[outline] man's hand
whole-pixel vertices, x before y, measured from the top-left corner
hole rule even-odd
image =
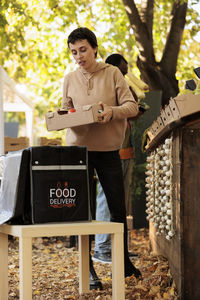
[[[98,122],[103,124],[106,123],[107,123],[112,120],[113,114],[113,112],[112,107],[102,102],[99,102],[99,105],[101,105],[103,110],[100,114],[99,112],[98,121]]]

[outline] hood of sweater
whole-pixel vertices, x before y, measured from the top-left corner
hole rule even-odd
[[[77,70],[82,76],[84,80],[83,80],[85,84],[87,87],[87,95],[90,95],[90,93],[93,88],[93,78],[98,72],[111,66],[111,65],[101,62],[96,62],[96,64],[92,65],[92,67],[88,70],[87,71],[84,69],[80,67]]]
[[[92,67],[88,70],[86,70],[80,67],[78,69],[82,74],[89,77],[93,75],[95,73],[110,66],[109,64],[101,62],[96,62],[96,64],[92,65]]]

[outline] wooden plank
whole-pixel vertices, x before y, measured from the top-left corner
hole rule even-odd
[[[171,249],[169,256],[169,262],[170,270],[174,279],[180,297],[183,293],[183,255],[182,251],[183,235],[183,210],[182,203],[180,195],[180,183],[182,163],[182,158],[180,154],[182,150],[182,132],[181,128],[177,128],[173,133],[173,146],[172,150],[173,166],[173,180],[172,178],[173,186],[173,205],[174,225],[176,232],[175,241],[170,245]]]
[[[112,299],[120,300],[124,300],[125,290],[124,268],[124,250],[123,235],[122,233],[118,233],[116,234],[111,234],[112,250]]]
[[[20,300],[32,300],[32,239],[31,237],[21,238],[23,237],[19,238],[19,262],[20,282]]]
[[[183,165],[181,183],[181,196],[184,203],[184,238],[183,243],[184,265],[184,299],[200,299],[200,289],[199,280],[200,260],[199,261],[200,246],[200,179],[200,132],[199,128],[185,128],[183,131]]]
[[[18,89],[16,88],[16,84],[13,79],[11,79],[5,70],[0,66],[1,77],[0,80],[9,87],[9,89],[19,97],[28,107],[33,108],[34,108],[34,106],[32,102],[31,102],[29,98],[27,98],[24,94],[20,93]],[[17,100],[15,101],[14,101],[13,105],[16,105]]]
[[[63,222],[57,223],[35,224],[33,225],[15,225],[9,226],[11,225],[4,224],[0,226],[0,232],[11,235],[19,237],[23,236],[24,237],[31,237],[56,236],[75,235],[79,234],[80,235],[91,234],[114,233],[123,233],[123,223],[112,222],[96,221],[92,221],[90,222],[71,222],[67,223]]]
[[[152,135],[150,138],[150,139],[145,147],[146,151],[151,151],[156,148],[159,144],[163,142],[163,141],[171,132],[177,130],[175,129],[180,128],[187,125],[187,124],[191,122],[195,123],[199,123],[200,117],[200,113],[199,111],[195,113],[194,113],[191,115],[183,117],[168,124],[166,124],[166,126],[156,134],[152,134]],[[153,123],[149,130],[150,132],[150,130],[153,125]]]
[[[79,235],[79,277],[79,292],[80,294],[89,292],[89,236],[87,235]]]
[[[8,298],[8,236],[5,234],[0,233],[0,300],[7,300]]]

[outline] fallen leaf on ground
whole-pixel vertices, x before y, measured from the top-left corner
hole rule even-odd
[[[103,291],[91,291],[82,295],[79,294],[78,260],[79,258],[77,247],[69,248],[69,237],[49,238],[45,237],[41,238],[33,239],[32,263],[33,281],[33,300],[111,300],[112,292],[112,273],[111,266],[95,262],[94,265],[96,271],[103,284]],[[125,300],[158,300],[163,299],[178,300],[173,280],[171,277],[167,260],[161,256],[155,256],[150,251],[148,233],[148,229],[141,229],[137,230],[131,230],[130,237],[129,251],[139,255],[131,259],[135,266],[140,269],[143,277],[141,281],[132,276],[125,279]],[[9,269],[9,296],[8,300],[15,300],[19,299],[19,289],[17,289],[19,285],[19,244],[17,238],[9,238]]]

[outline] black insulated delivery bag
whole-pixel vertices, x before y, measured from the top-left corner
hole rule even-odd
[[[42,146],[40,147],[30,147],[22,151],[19,173],[16,186],[14,211],[9,223],[14,224],[32,224],[52,222],[91,221],[89,194],[88,167],[87,147],[69,146]]]
[[[72,221],[82,221],[90,220],[89,192],[88,173],[88,164],[87,149],[83,147],[72,146],[68,147],[54,146],[48,146],[44,147],[35,147],[31,148],[31,195],[32,217],[33,223],[53,222]]]

